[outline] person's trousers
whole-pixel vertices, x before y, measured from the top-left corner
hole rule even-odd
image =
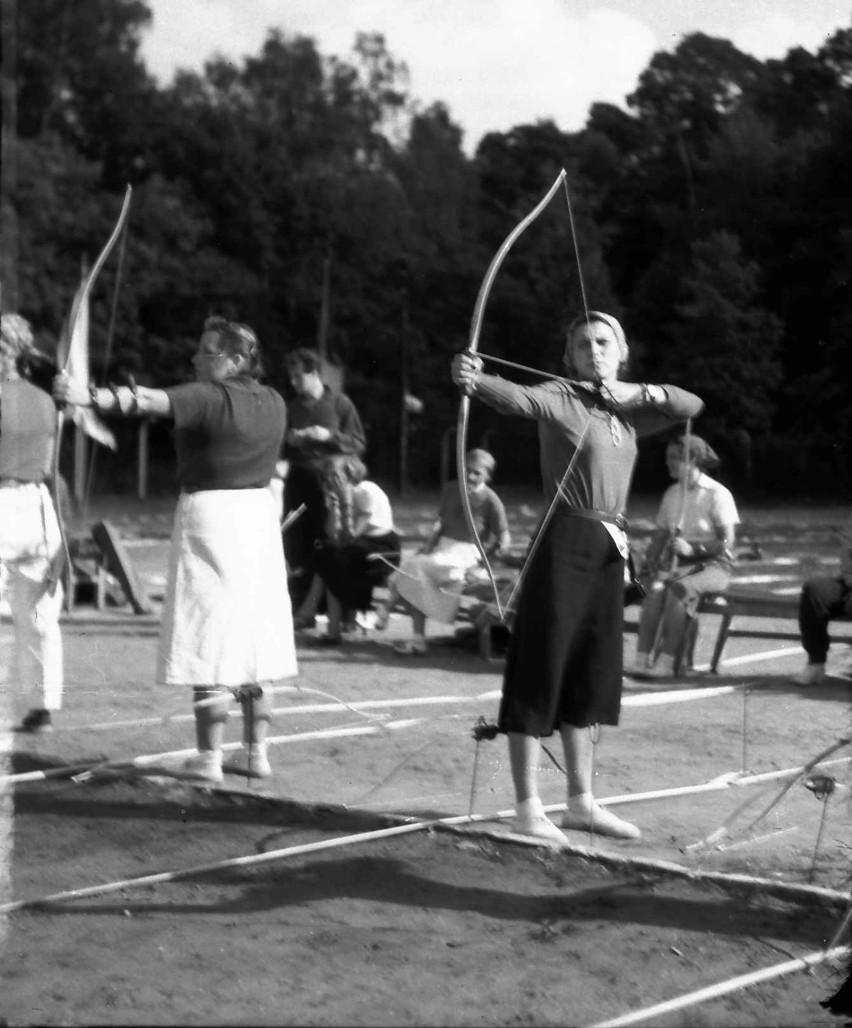
[[[830,620],[852,614],[852,591],[840,577],[816,576],[806,581],[801,589],[799,608],[799,623],[802,645],[808,656],[808,662],[812,664],[825,664],[830,644],[828,627]]]
[[[61,544],[55,511],[46,486],[34,483],[0,489],[0,595],[8,602],[14,627],[14,657],[10,668],[14,686],[20,694],[28,696],[31,707],[55,711],[61,709],[63,688],[63,653],[59,621],[63,600],[62,583],[50,581],[52,564]]]
[[[705,594],[722,592],[727,588],[731,576],[728,568],[717,563],[711,563],[684,574],[679,579],[667,584],[660,582],[654,583],[642,603],[637,640],[637,653],[652,653],[657,650],[658,654],[675,657],[681,645],[689,618],[694,617],[701,599]]]

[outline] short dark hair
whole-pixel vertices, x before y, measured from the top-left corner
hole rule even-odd
[[[318,351],[309,347],[300,347],[290,351],[285,355],[284,362],[285,368],[289,369],[296,366],[307,372],[319,371],[322,369],[323,361]]]

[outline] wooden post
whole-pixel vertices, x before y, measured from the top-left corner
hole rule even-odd
[[[142,499],[147,499],[148,477],[150,418],[144,418],[138,423],[137,446],[137,498]]]
[[[86,479],[88,440],[85,434],[78,426],[74,424],[73,479],[73,493],[75,501],[82,506],[85,502],[87,491],[87,483]]]
[[[16,198],[15,194],[18,174],[17,139],[17,0],[2,0],[2,79],[0,85],[2,96],[2,138],[0,142],[0,240],[0,280],[3,284],[2,309],[6,312],[17,312],[19,300],[18,261],[19,235]]]
[[[331,260],[329,255],[323,259],[321,289],[321,301],[317,349],[324,361],[327,357],[330,317],[330,276]]]
[[[400,354],[400,376],[399,389],[400,393],[399,462],[399,497],[406,497],[408,486],[408,444],[409,422],[407,401],[409,390],[409,324],[408,279],[407,267],[403,271]]]

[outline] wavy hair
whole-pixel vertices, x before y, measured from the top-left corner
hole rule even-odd
[[[214,314],[206,319],[204,325],[204,331],[216,332],[224,352],[232,356],[241,356],[246,360],[248,373],[255,378],[259,378],[264,374],[264,370],[259,341],[255,333],[248,325],[230,320]]]

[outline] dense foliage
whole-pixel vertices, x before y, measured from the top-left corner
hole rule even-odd
[[[18,175],[13,200],[18,223],[19,308],[37,325],[44,348],[54,346],[84,260],[93,259],[115,218],[127,181],[135,188],[109,369],[103,367],[116,260],[107,267],[93,301],[92,351],[97,375],[129,373],[154,385],[182,378],[203,317],[215,311],[252,323],[266,347],[269,380],[283,389],[282,358],[288,348],[326,340],[329,354],[345,369],[345,388],[360,408],[370,437],[369,462],[376,477],[392,484],[398,471],[403,388],[424,402],[423,412],[408,415],[409,473],[414,484],[436,483],[452,432],[458,399],[447,375],[450,355],[465,345],[476,292],[493,252],[564,167],[568,173],[577,247],[564,200],[556,200],[517,243],[498,277],[486,315],[482,349],[520,363],[557,370],[564,318],[581,310],[583,288],[590,304],[622,316],[632,345],[634,378],[682,384],[704,396],[708,407],[697,428],[724,454],[726,479],[744,491],[837,493],[850,487],[848,447],[852,392],[842,353],[852,326],[852,27],[840,28],[815,55],[798,48],[781,60],[757,61],[723,39],[694,34],[653,57],[623,109],[593,104],[584,130],[568,134],[548,120],[485,136],[472,159],[464,155],[461,132],[443,103],[423,108],[410,94],[404,64],[388,52],[381,36],[360,35],[347,59],[321,54],[312,40],[271,31],[258,55],[238,64],[213,56],[201,74],[180,73],[168,87],[157,86],[140,59],[139,44],[151,15],[143,0],[28,0],[17,5]],[[496,451],[503,481],[534,478],[531,428],[478,411],[472,429]],[[651,488],[664,482],[658,443],[647,447],[637,474]],[[323,319],[323,275],[331,302]]]

